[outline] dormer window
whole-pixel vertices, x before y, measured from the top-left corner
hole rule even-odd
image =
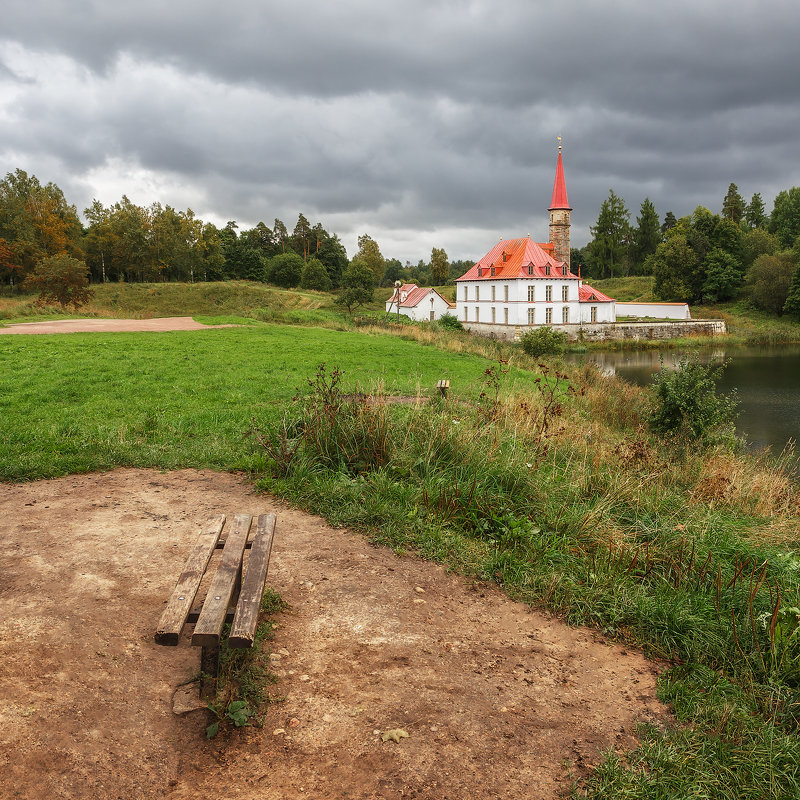
[[[482,268],[480,267],[478,267],[477,275],[479,278],[482,277]]]
[[[549,264],[545,266],[545,274],[548,276],[550,276],[551,272],[551,268]]]
[[[490,270],[490,274],[493,278],[495,275],[495,268],[493,265]]]
[[[504,251],[503,250],[502,257],[503,263],[506,263],[508,254]]]
[[[527,269],[528,275],[532,276],[534,273],[534,266],[532,263],[527,266]]]

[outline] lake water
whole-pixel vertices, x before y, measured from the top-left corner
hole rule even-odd
[[[728,392],[736,388],[740,401],[740,412],[737,422],[737,431],[746,438],[751,448],[759,450],[769,446],[775,455],[781,453],[788,442],[800,440],[800,346],[791,345],[779,347],[737,348],[708,348],[699,352],[702,361],[730,359],[730,363],[723,373],[719,386],[721,391]],[[660,368],[660,356],[663,356],[665,368],[674,368],[682,354],[671,351],[635,351],[631,352],[605,352],[571,356],[572,361],[593,361],[604,371],[641,385],[649,384],[653,376]]]

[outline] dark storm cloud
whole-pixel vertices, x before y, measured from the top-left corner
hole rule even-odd
[[[717,210],[731,180],[748,196],[759,190],[769,205],[777,190],[800,183],[796,133],[800,119],[798,32],[800,16],[793,3],[645,3],[405,2],[400,6],[370,2],[218,3],[193,2],[75,3],[10,1],[4,10],[4,40],[0,40],[0,156],[9,168],[46,166],[55,173],[39,177],[73,187],[79,208],[101,193],[160,190],[168,196],[135,197],[136,202],[188,202],[198,214],[250,224],[278,216],[291,226],[300,210],[341,233],[351,250],[357,234],[366,231],[398,248],[385,253],[413,260],[428,255],[431,245],[444,246],[452,257],[479,256],[500,235],[545,237],[555,158],[555,135],[563,132],[568,189],[574,211],[573,241],[582,244],[610,187],[625,198],[634,218],[643,197],[650,196],[661,213],[688,214],[699,203]]]

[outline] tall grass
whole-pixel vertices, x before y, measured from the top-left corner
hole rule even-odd
[[[707,456],[687,446],[675,452],[643,431],[624,426],[624,418],[647,404],[643,391],[631,388],[616,397],[620,385],[605,383],[604,404],[588,371],[568,375],[543,364],[539,381],[524,395],[502,392],[503,364],[485,371],[485,386],[474,402],[396,408],[330,382],[324,369],[311,380],[307,396],[291,409],[282,425],[258,429],[272,457],[261,485],[339,523],[353,526],[398,549],[411,548],[469,574],[504,586],[514,597],[555,610],[571,622],[591,624],[678,666],[668,674],[663,691],[680,709],[689,729],[649,731],[640,750],[628,764],[606,762],[592,787],[593,796],[607,796],[608,786],[625,786],[629,797],[682,796],[678,794],[654,795],[664,765],[657,754],[670,750],[675,760],[685,759],[717,738],[720,748],[710,748],[701,768],[684,769],[674,786],[701,796],[743,757],[752,759],[751,768],[733,783],[742,796],[760,796],[759,774],[769,769],[777,797],[793,795],[800,755],[797,739],[800,693],[800,559],[755,535],[764,514],[797,524],[797,488],[774,466],[720,451]],[[729,459],[742,490],[721,505],[700,499],[709,465]],[[689,701],[711,677],[723,676],[727,694],[716,693],[707,705]],[[747,486],[767,478],[783,488],[754,506]],[[771,759],[763,741],[767,734],[785,759]],[[293,455],[281,461],[287,442]]]

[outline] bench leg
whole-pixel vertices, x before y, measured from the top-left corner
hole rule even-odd
[[[213,697],[216,691],[216,683],[219,671],[219,659],[220,649],[218,645],[216,646],[203,646],[201,649],[201,665],[200,696],[204,699],[209,699]]]

